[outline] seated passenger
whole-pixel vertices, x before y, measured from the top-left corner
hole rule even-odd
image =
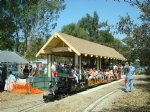
[[[104,73],[102,69],[100,69],[99,72],[99,74],[102,79],[103,81],[104,79]]]
[[[109,70],[109,78],[113,77],[114,75],[113,70]]]
[[[98,71],[94,68],[93,69],[93,73],[96,78],[98,78],[98,77],[97,74],[98,76]]]
[[[104,79],[107,79],[108,81],[109,77],[109,73],[107,69],[106,71],[103,72],[104,76]]]
[[[77,83],[79,82],[78,76],[73,68],[72,71],[71,71],[73,76],[74,76]]]
[[[89,80],[94,79],[95,82],[96,80],[96,76],[95,72],[91,69],[90,68],[89,75],[90,73]]]
[[[83,72],[82,75],[82,79],[88,79],[88,75],[87,71],[83,68],[82,67]]]
[[[80,73],[79,68],[75,67],[74,69],[75,73],[78,77],[78,79],[81,79],[81,77]]]

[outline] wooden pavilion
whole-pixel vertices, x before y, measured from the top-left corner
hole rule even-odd
[[[81,65],[82,59],[86,58],[87,57],[91,58],[96,60],[96,65],[97,69],[101,68],[102,66],[102,60],[112,60],[110,61],[116,60],[125,61],[126,59],[125,57],[118,52],[113,48],[112,48],[102,45],[92,42],[82,39],[66,34],[62,33],[57,33],[53,34],[39,51],[36,55],[37,58],[39,55],[43,55],[47,56],[48,60],[48,76],[51,77],[51,69],[50,69],[53,62],[54,62],[55,56],[70,56],[74,57],[74,64],[79,66],[80,74],[81,72]]]

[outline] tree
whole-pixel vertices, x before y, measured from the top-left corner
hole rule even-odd
[[[10,7],[10,3],[8,3],[4,0],[2,1],[0,1],[0,8],[1,6],[0,11],[0,27],[1,25],[0,30],[0,49],[3,50],[7,50],[5,49],[9,50],[13,50],[14,44],[14,34],[13,34],[17,28],[17,27],[13,21],[13,17],[11,12],[13,9],[14,8]]]
[[[111,42],[112,44],[114,40],[114,36],[113,36],[111,32],[110,34],[110,30],[101,30],[98,32],[99,34],[97,41],[99,43],[107,46],[112,47]]]
[[[6,28],[9,32],[9,28],[11,30],[10,35],[14,37],[14,38],[11,39],[16,42],[16,48],[18,52],[19,50],[19,45],[20,39],[24,40],[24,46],[23,50],[25,55],[26,55],[26,51],[27,49],[28,43],[31,37],[37,37],[35,38],[41,37],[45,38],[50,35],[51,31],[55,28],[57,24],[56,21],[58,18],[61,11],[64,10],[65,6],[63,1],[55,0],[12,0],[1,0],[0,2],[1,10],[0,8],[1,16],[2,16],[0,20],[2,21],[6,21],[7,24],[7,19],[5,19],[6,17],[11,18],[9,23],[12,25],[6,25],[7,26]],[[1,34],[5,33],[5,29],[3,28],[2,27]],[[4,22],[1,22],[2,26],[4,26],[5,25]],[[14,27],[12,31],[12,27],[9,26],[13,26],[14,24]],[[7,36],[2,37],[5,38],[7,38]]]
[[[26,58],[27,56],[28,60],[32,60],[36,58],[35,57],[36,54],[43,45],[45,41],[44,40],[43,38],[39,38],[31,37],[30,39],[30,43],[28,45],[27,53]]]
[[[77,24],[73,23],[67,25],[62,28],[61,32],[69,34],[77,37],[91,41],[93,41],[97,43],[111,47],[115,49],[120,52],[125,54],[123,50],[122,49],[123,46],[121,41],[115,38],[110,31],[109,24],[108,26],[107,22],[103,22],[101,23],[99,22],[99,18],[96,12],[94,12],[94,16],[92,17],[88,14],[87,13],[85,18],[84,16],[81,20],[79,20]],[[108,28],[106,30],[102,30],[99,28],[103,28],[102,27]]]
[[[64,10],[65,7],[62,1],[56,0],[35,0],[35,2],[25,2],[24,5],[25,6],[23,10],[22,16],[24,16],[23,21],[22,22],[24,27],[23,28],[24,35],[25,39],[25,49],[27,49],[28,39],[29,38],[33,36],[38,37],[40,36],[41,37],[45,38],[49,36],[50,36],[51,31],[56,27],[57,23],[54,21],[58,19],[60,11]],[[26,15],[25,17],[24,14]]]
[[[131,38],[131,41],[129,43],[125,43],[129,46],[132,47],[132,52],[133,52],[131,56],[135,57],[134,58],[133,62],[135,59],[139,59],[142,65],[146,65],[150,66],[150,43],[149,45],[150,41],[150,12],[149,14],[150,6],[150,2],[147,0],[143,1],[140,1],[142,2],[136,1],[130,1],[129,3],[134,6],[136,5],[140,10],[141,12],[139,19],[140,21],[141,19],[141,24],[139,25],[135,23],[131,19],[129,15],[128,15],[125,17],[121,17],[120,20],[117,25],[117,28],[120,33],[123,33],[127,35],[126,39],[127,38],[129,40],[128,38]]]
[[[88,41],[89,38],[85,30],[78,25],[74,23],[70,23],[72,24],[69,24],[65,26],[63,26],[63,28],[61,30],[62,33],[64,33],[77,37],[84,39],[87,39]]]
[[[97,12],[95,10],[93,17],[92,17],[88,14],[87,13],[85,18],[84,16],[81,20],[78,21],[79,26],[84,29],[90,38],[90,40],[96,42],[96,41],[98,38],[100,28],[108,26],[107,23],[108,22],[101,22],[100,24],[99,19]]]

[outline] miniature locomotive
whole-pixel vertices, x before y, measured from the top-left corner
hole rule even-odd
[[[85,79],[83,80],[79,80],[78,84],[77,81],[76,82],[75,77],[71,76],[67,76],[69,77],[60,77],[58,81],[52,86],[52,82],[49,87],[49,91],[48,93],[43,95],[43,98],[44,102],[55,101],[53,100],[58,100],[69,95],[74,94],[80,91],[82,91],[88,89],[92,87],[98,86],[98,85],[107,83],[107,80],[103,80],[100,78],[95,79],[97,80],[89,80]],[[110,79],[112,80],[110,81],[118,80],[114,77]]]

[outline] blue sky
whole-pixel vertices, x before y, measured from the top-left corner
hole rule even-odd
[[[65,0],[66,5],[66,9],[62,12],[61,12],[60,16],[57,21],[57,26],[55,30],[52,32],[59,32],[63,26],[68,24],[71,23],[77,23],[81,18],[86,16],[87,12],[88,13],[92,16],[93,16],[93,12],[95,11],[97,12],[99,16],[100,22],[109,21],[107,22],[111,25],[115,25],[119,20],[119,16],[124,16],[128,13],[135,22],[137,23],[139,22],[137,18],[138,18],[139,14],[139,10],[135,7],[131,7],[128,3],[123,2],[123,0],[119,0],[122,2],[114,2],[114,0]],[[121,39],[125,36],[123,35],[114,35],[118,38]]]

